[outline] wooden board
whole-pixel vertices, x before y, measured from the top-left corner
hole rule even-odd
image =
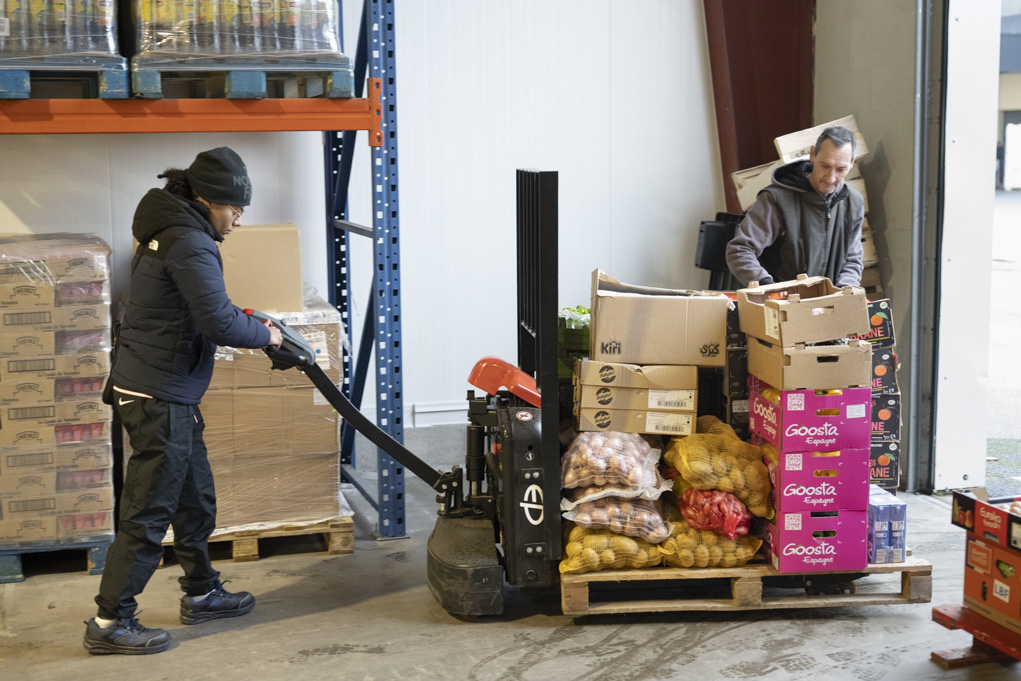
[[[843,126],[852,132],[856,139],[856,161],[867,155],[869,150],[853,115],[818,125],[814,127],[775,138],[774,142],[779,156],[786,163],[809,157],[809,152],[824,129],[834,126]]]
[[[880,264],[873,237],[870,232],[866,233],[863,225],[862,241],[863,255],[863,266],[866,268],[874,267]]]
[[[964,605],[946,605],[933,608],[932,619],[950,630],[961,629],[973,635],[972,645],[967,648],[931,652],[932,659],[947,669],[993,661],[999,662],[1021,660],[1021,636],[973,611]]]
[[[855,606],[929,602],[931,598],[931,565],[926,561],[912,558],[903,563],[873,564],[862,572],[868,574],[901,574],[900,587],[898,591],[824,595],[811,595],[803,591],[781,595],[764,593],[763,578],[783,576],[770,565],[761,563],[731,568],[653,568],[633,570],[611,570],[580,574],[561,575],[562,610],[567,616],[676,611],[726,611]],[[730,580],[730,598],[666,598],[663,592],[671,588],[698,588],[700,582],[707,579]],[[590,586],[594,584],[608,584],[618,591],[625,591],[655,581],[659,592],[654,589],[649,593],[653,598],[593,602]],[[833,575],[842,573],[815,573]]]
[[[265,538],[319,534],[323,534],[327,544],[327,552],[332,555],[354,553],[354,541],[353,520],[350,516],[333,518],[313,523],[299,523],[288,525],[276,525],[265,528],[215,532],[208,542],[213,543],[230,541],[233,545],[233,562],[259,561],[259,540]],[[173,540],[164,540],[164,545],[172,545]]]

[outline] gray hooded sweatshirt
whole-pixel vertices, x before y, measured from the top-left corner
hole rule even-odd
[[[771,185],[762,190],[742,221],[727,248],[727,263],[734,277],[745,286],[753,280],[763,284],[796,279],[798,274],[827,277],[837,286],[860,285],[863,267],[861,237],[864,214],[864,200],[860,193],[843,183],[827,197],[820,196],[807,180],[813,163],[803,160],[787,164],[774,171]]]

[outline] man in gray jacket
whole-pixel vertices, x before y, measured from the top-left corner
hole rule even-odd
[[[755,281],[765,284],[796,279],[798,274],[827,277],[838,286],[859,286],[863,269],[861,236],[864,213],[863,196],[844,182],[855,161],[856,143],[853,133],[842,127],[831,127],[824,130],[810,151],[809,160],[800,160],[780,167],[773,173],[772,184],[760,192],[727,247],[727,262],[731,272],[742,285]]]

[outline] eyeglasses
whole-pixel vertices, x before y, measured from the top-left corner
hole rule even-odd
[[[234,215],[234,220],[239,219],[243,216],[244,212],[244,208],[237,207],[232,205],[227,205],[232,211]]]

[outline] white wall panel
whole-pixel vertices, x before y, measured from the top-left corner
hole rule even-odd
[[[419,422],[462,422],[467,375],[476,360],[489,353],[516,360],[515,168],[528,167],[559,171],[561,304],[588,303],[590,273],[596,266],[629,283],[676,287],[704,287],[708,274],[692,269],[698,224],[723,206],[702,7],[696,0],[517,1],[435,0],[397,1],[396,30],[404,401],[409,418],[416,405],[432,416]],[[247,161],[257,191],[245,223],[293,222],[302,227],[304,278],[324,291],[326,276],[320,227],[324,212],[321,147],[319,133],[213,134],[0,137],[0,227],[39,232],[66,229],[97,232],[115,246],[119,272],[125,272],[130,250],[130,220],[135,205],[166,165],[187,166],[197,151],[227,143]],[[355,238],[351,252],[352,327],[361,329],[372,271],[371,242]],[[369,225],[369,172],[365,136],[360,134],[352,180],[350,219]],[[353,55],[360,19],[360,1],[344,6],[345,49]],[[368,395],[363,403],[371,413],[374,400]]]

